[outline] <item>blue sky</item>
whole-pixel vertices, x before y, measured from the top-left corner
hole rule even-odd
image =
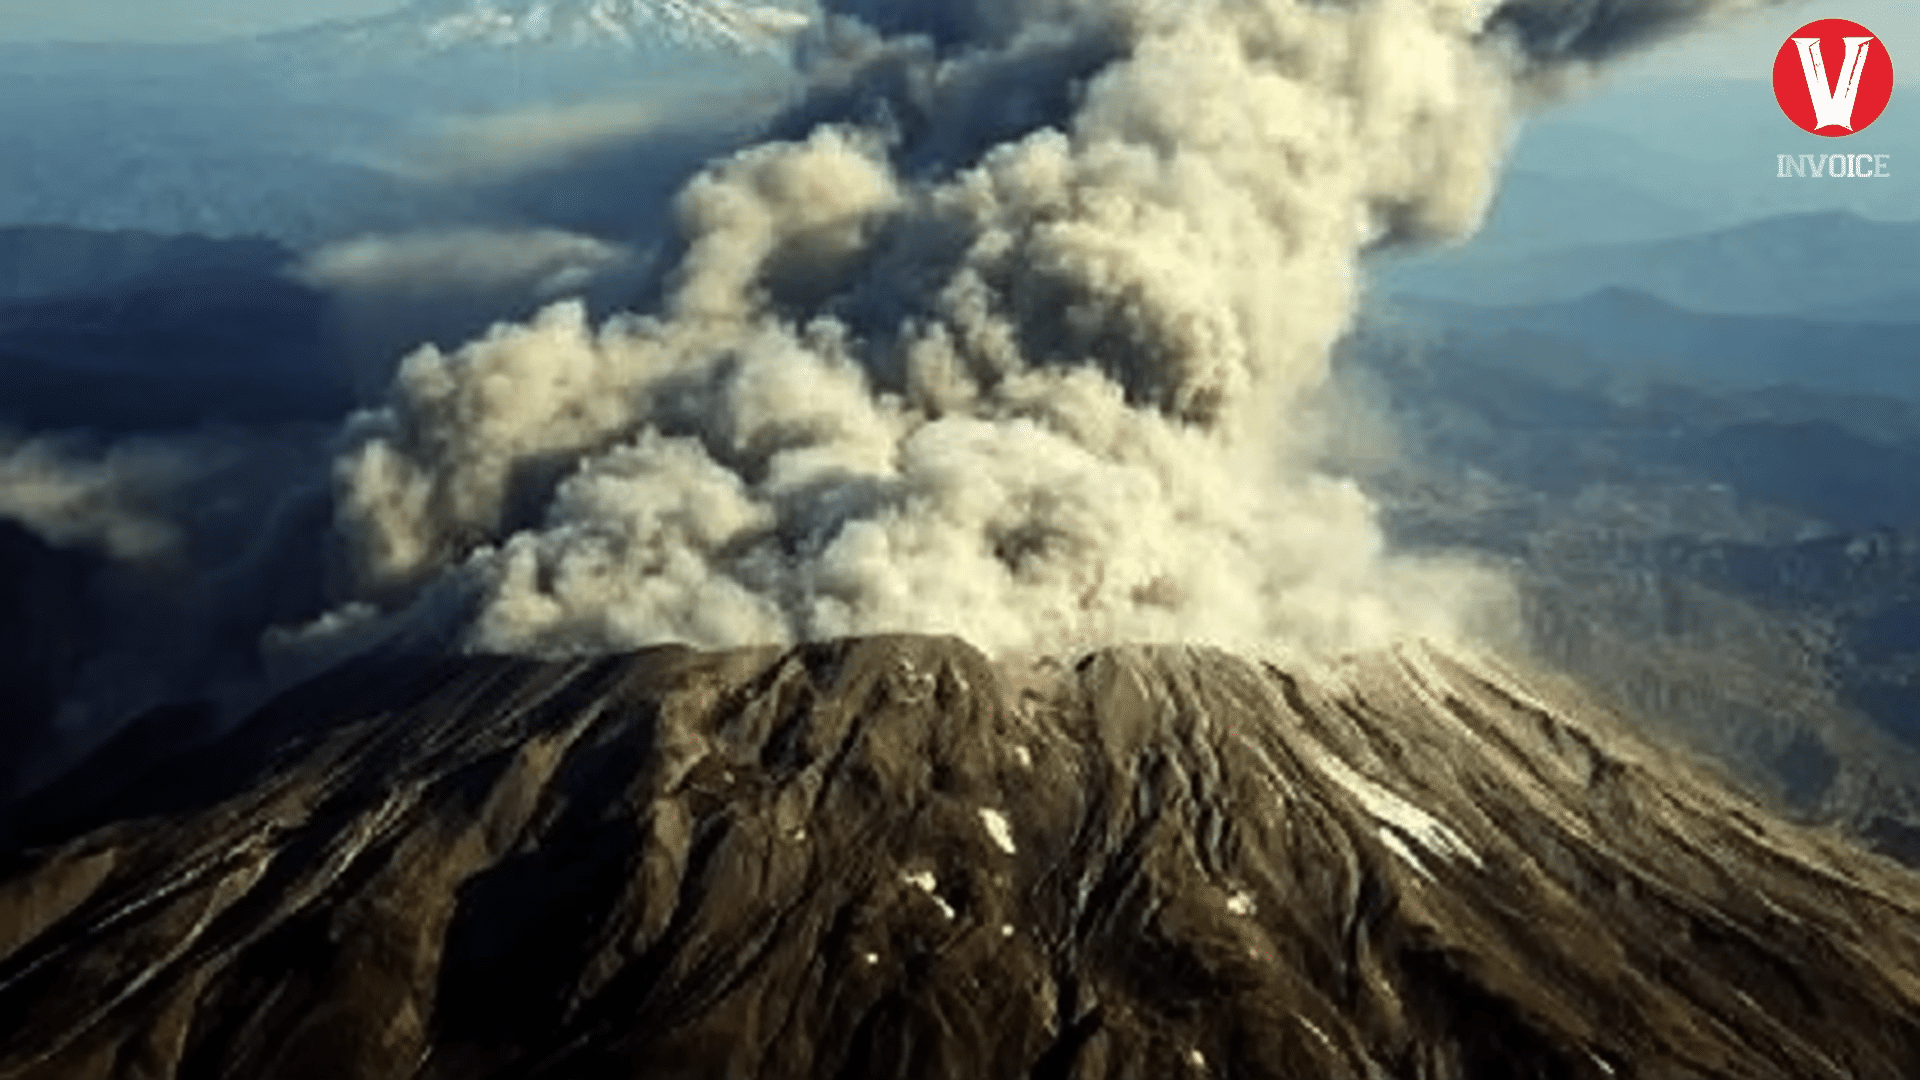
[[[401,0],[0,0],[0,41],[65,40],[94,41],[202,41],[289,28],[330,19],[369,16],[401,6]],[[1786,5],[1727,20],[1724,25],[1663,48],[1642,64],[1665,78],[1763,77],[1773,51],[1786,32],[1812,19],[1838,16],[1858,20],[1883,36],[1896,58],[1913,57],[1905,70],[1920,62],[1920,3],[1915,0],[1797,0]]]

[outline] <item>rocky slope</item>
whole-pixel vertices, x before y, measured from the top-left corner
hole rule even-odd
[[[712,655],[674,648],[574,662],[386,658],[360,661],[287,693],[234,732],[173,750],[110,789],[80,774],[10,815],[18,845],[0,883],[0,1077],[1294,1077],[1897,1077],[1920,1058],[1920,891],[1903,870],[1768,816],[1576,707],[1544,705],[1491,665],[1415,649],[1294,673],[1197,648],[1102,650],[1073,665],[996,665],[952,639],[883,638]]]

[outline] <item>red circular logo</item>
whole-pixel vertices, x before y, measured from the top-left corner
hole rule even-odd
[[[1892,61],[1881,38],[1861,25],[1844,19],[1824,19],[1809,23],[1793,33],[1778,52],[1773,71],[1775,97],[1786,116],[1805,131],[1828,137],[1841,137],[1861,131],[1877,120],[1890,100],[1893,87]]]

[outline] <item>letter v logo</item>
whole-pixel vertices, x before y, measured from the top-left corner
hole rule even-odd
[[[1792,39],[1799,48],[1809,94],[1815,112],[1817,127],[1838,126],[1853,131],[1852,123],[1863,67],[1862,61],[1874,39],[1870,37],[1849,37],[1842,38],[1845,46],[1845,61],[1836,83],[1829,82],[1822,54],[1821,39],[1814,37],[1797,37]]]
[[[1893,86],[1892,64],[1881,39],[1862,26],[1846,20],[1829,19],[1813,22],[1793,33],[1778,52],[1774,70],[1774,90],[1782,111],[1802,130],[1828,137],[1843,137],[1865,129],[1880,117],[1890,99]]]

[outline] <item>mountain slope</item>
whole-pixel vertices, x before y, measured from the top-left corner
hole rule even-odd
[[[885,638],[708,655],[674,647],[569,664],[497,659],[364,661],[290,692],[236,732],[178,754],[90,807],[84,775],[13,816],[16,829],[51,845],[17,856],[0,892],[0,1077],[714,1077],[1320,1077],[1897,1076],[1920,1055],[1920,913],[1913,878],[1829,840],[1782,824],[1591,719],[1543,706],[1492,669],[1418,648],[1298,675],[1189,647],[1107,649],[1073,666],[999,667],[952,639]]]

